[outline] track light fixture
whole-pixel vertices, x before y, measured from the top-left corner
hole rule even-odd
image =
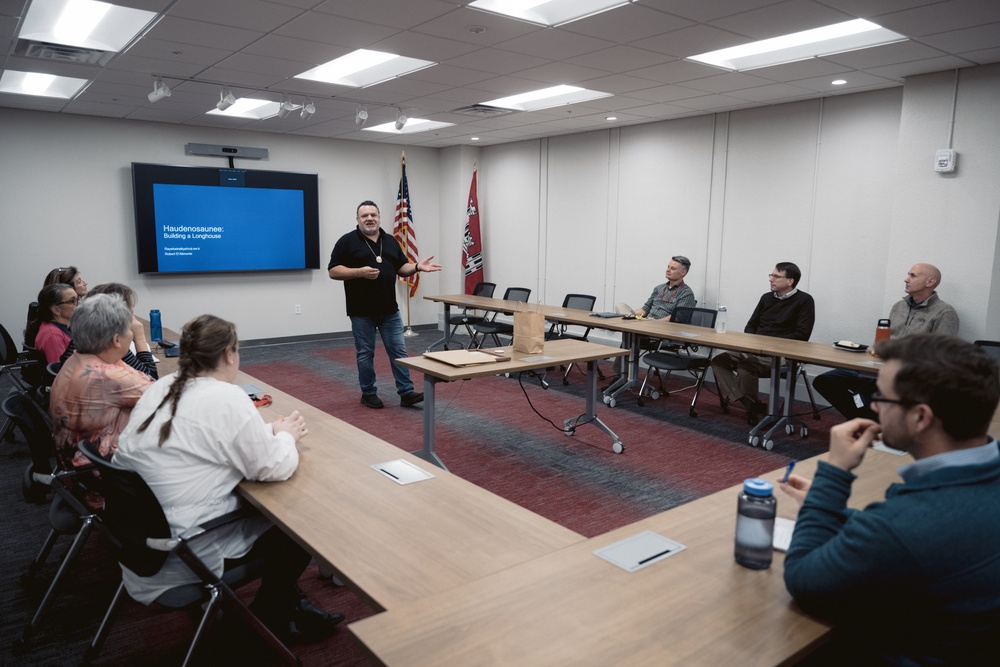
[[[282,94],[277,115],[282,118],[286,117],[295,109],[295,105],[291,101],[286,95]]]
[[[396,118],[395,125],[395,129],[398,131],[402,130],[408,120],[408,118],[403,110],[399,110]]]
[[[366,122],[368,118],[368,111],[366,106],[360,106],[357,112],[355,121],[357,126],[363,126]]]
[[[305,102],[301,109],[300,114],[300,118],[304,120],[309,118],[315,113],[316,109],[314,102],[310,99],[306,98]]]
[[[216,106],[219,111],[224,111],[231,107],[231,106],[237,102],[235,97],[228,87],[223,87],[220,93],[220,99]]]
[[[171,95],[171,90],[167,85],[163,83],[162,78],[156,77],[154,83],[153,90],[147,97],[150,103],[155,103]]]

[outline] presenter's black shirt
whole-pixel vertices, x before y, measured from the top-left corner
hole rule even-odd
[[[374,267],[381,272],[377,280],[354,278],[344,281],[347,314],[352,317],[357,316],[375,318],[381,318],[398,311],[396,296],[397,271],[408,261],[396,239],[380,228],[378,241],[371,243],[357,227],[338,240],[331,254],[328,270],[339,265],[349,268]],[[376,261],[378,256],[382,257],[382,262]]]

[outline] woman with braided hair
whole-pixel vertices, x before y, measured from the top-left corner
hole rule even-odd
[[[233,383],[239,369],[239,348],[235,325],[212,315],[202,315],[188,322],[181,331],[179,371],[155,382],[133,409],[131,418],[120,438],[114,462],[140,474],[160,502],[174,535],[239,508],[242,503],[233,490],[242,480],[281,481],[290,477],[298,465],[297,441],[308,433],[304,419],[297,411],[270,424],[265,423],[244,391]],[[329,635],[344,616],[320,611],[305,598],[295,584],[309,562],[311,556],[264,517],[256,514],[217,530],[215,539],[198,541],[194,551],[218,575],[243,561],[264,558],[268,563],[259,589],[251,608],[285,643],[315,641]],[[168,589],[199,579],[173,554],[155,576],[141,578],[123,567],[123,580],[131,597],[148,605]]]

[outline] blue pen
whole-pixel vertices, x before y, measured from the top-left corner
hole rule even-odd
[[[790,475],[792,472],[796,464],[796,460],[793,459],[788,465],[784,476],[781,481],[782,484],[787,483]]]

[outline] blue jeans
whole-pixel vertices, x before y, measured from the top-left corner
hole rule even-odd
[[[402,395],[413,391],[413,386],[408,369],[398,366],[393,360],[408,356],[403,334],[404,330],[399,310],[381,318],[351,316],[352,332],[355,342],[359,381],[363,395],[373,395],[377,393],[374,363],[375,339],[377,329],[390,361],[398,395]]]

